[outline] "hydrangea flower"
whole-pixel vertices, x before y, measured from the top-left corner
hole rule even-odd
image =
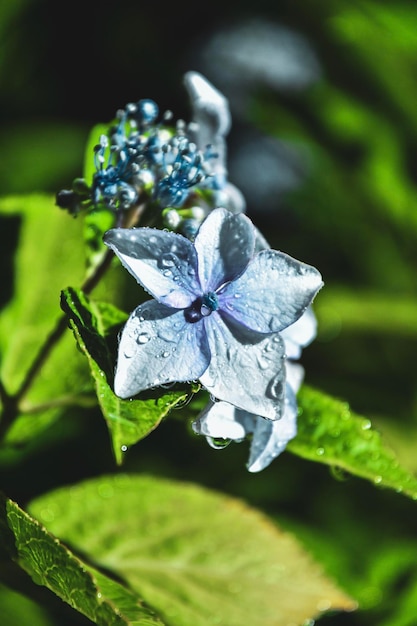
[[[281,252],[269,249],[254,254],[256,231],[251,221],[244,214],[233,214],[221,207],[212,211],[203,222],[193,242],[179,234],[150,228],[126,229],[112,229],[106,233],[104,240],[134,277],[155,298],[138,306],[130,316],[121,334],[114,386],[116,395],[126,399],[146,389],[167,383],[197,380],[217,398],[245,411],[272,420],[280,418],[285,396],[285,347],[280,332],[298,320],[305,311],[322,285],[320,273],[313,267],[300,262]]]
[[[284,340],[287,360],[285,364],[286,374],[286,386],[284,410],[280,419],[272,421],[239,409],[224,401],[215,402],[211,401],[192,424],[193,430],[200,435],[205,435],[210,445],[215,448],[223,448],[231,441],[241,442],[248,436],[251,436],[250,451],[247,469],[251,472],[259,472],[269,465],[286,447],[289,441],[295,437],[297,432],[297,419],[298,411],[296,395],[301,385],[304,375],[304,369],[300,364],[293,362],[301,355],[301,349],[310,343],[315,338],[317,322],[310,306],[303,315],[293,324],[282,331],[281,336]]]

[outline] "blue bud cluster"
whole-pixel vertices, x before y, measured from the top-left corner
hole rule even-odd
[[[105,208],[114,212],[125,211],[143,202],[154,202],[162,209],[168,208],[179,209],[187,206],[187,200],[194,201],[195,192],[214,189],[218,186],[218,181],[211,173],[210,161],[218,156],[210,146],[206,146],[204,150],[199,150],[187,134],[186,124],[179,120],[174,127],[169,124],[173,114],[166,112],[162,117],[162,121],[158,122],[159,112],[158,105],[152,100],[144,99],[130,104],[116,113],[116,124],[110,128],[106,135],[102,135],[94,150],[95,173],[91,184],[78,180],[72,191],[64,190],[57,194],[57,204],[75,214],[84,208]]]

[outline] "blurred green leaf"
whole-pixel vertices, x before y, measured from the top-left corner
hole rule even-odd
[[[300,414],[298,420],[298,434],[287,446],[288,450],[304,458],[326,464],[338,469],[369,480],[379,487],[388,487],[417,500],[417,479],[405,468],[400,465],[394,453],[384,442],[379,432],[373,429],[370,421],[353,413],[347,403],[343,402],[304,385],[299,393]]]
[[[111,434],[114,454],[118,464],[122,463],[124,453],[129,446],[136,443],[155,429],[170,410],[187,399],[187,391],[171,391],[155,390],[143,394],[144,399],[122,400],[115,395],[112,390],[113,373],[116,359],[116,335],[122,323],[126,321],[127,315],[111,305],[91,301],[79,290],[68,288],[62,294],[62,307],[68,317],[76,339],[80,348],[87,358],[91,373],[94,380],[99,403]]]
[[[70,278],[76,283],[81,283],[84,275],[84,258],[82,252],[82,224],[54,206],[54,199],[48,195],[37,195],[9,197],[0,200],[0,219],[6,233],[13,223],[17,225],[16,250],[8,250],[12,262],[8,261],[9,274],[4,279],[9,286],[10,295],[1,313],[0,337],[1,379],[8,392],[15,393],[23,382],[34,359],[56,326],[61,316],[59,305],[59,293]],[[55,347],[25,396],[22,406],[27,415],[17,420],[8,434],[7,441],[11,443],[23,442],[34,437],[51,423],[59,413],[63,404],[68,405],[74,395],[74,404],[78,403],[76,395],[89,390],[87,372],[77,355],[70,334],[66,333]]]
[[[165,622],[177,626],[205,626],[210,623],[238,626],[245,624],[299,624],[330,609],[345,610],[353,609],[356,605],[330,581],[291,535],[284,533],[260,513],[239,501],[195,485],[141,476],[117,475],[87,481],[70,489],[60,489],[35,500],[30,508],[55,534],[78,550],[88,554],[97,565],[117,574],[155,609]]]
[[[0,602],[2,623],[6,626],[25,626],[29,624],[32,626],[53,626],[53,623],[43,608],[33,601],[26,597],[22,594],[0,584]]]
[[[350,289],[346,287],[327,285],[313,305],[319,321],[319,334],[322,339],[329,339],[338,334],[341,330],[358,332],[370,335],[379,334],[384,335],[403,336],[412,338],[417,336],[417,296],[403,294],[393,294],[368,290]]]
[[[85,128],[73,123],[58,123],[50,121],[36,123],[32,122],[20,121],[18,125],[14,126],[9,125],[0,131],[0,140],[4,154],[9,155],[3,162],[0,174],[0,188],[3,194],[20,194],[46,190],[58,190],[61,185],[66,186],[72,182],[68,180],[68,172],[76,172],[82,156],[86,135]]]
[[[0,495],[0,548],[16,563],[27,572],[36,584],[45,586],[76,610],[85,615],[95,623],[102,626],[162,626],[162,622],[149,609],[145,607],[135,594],[118,583],[100,573],[79,559],[34,519],[27,514],[12,501]]]

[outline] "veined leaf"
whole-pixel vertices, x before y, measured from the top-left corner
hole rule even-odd
[[[417,479],[406,469],[400,465],[394,453],[384,442],[379,432],[373,429],[370,420],[354,414],[346,403],[304,385],[299,393],[300,414],[298,420],[298,434],[287,446],[288,450],[304,458],[324,463],[369,480],[378,486],[391,488],[417,500]]]
[[[123,458],[123,454],[129,446],[136,443],[156,428],[169,411],[188,397],[185,390],[165,392],[158,389],[141,395],[143,399],[123,400],[117,397],[112,391],[113,373],[116,358],[110,348],[111,340],[115,346],[117,332],[127,316],[112,305],[95,302],[89,299],[80,291],[70,288],[63,292],[61,301],[62,307],[67,315],[79,346],[87,358],[94,381],[99,402],[110,432],[116,461],[121,465]]]
[[[92,568],[78,558],[34,519],[27,514],[14,502],[0,495],[0,548],[16,563],[29,574],[35,583],[47,587],[68,604],[100,626],[164,626],[150,609],[146,608],[136,594]]]
[[[347,610],[355,608],[355,603],[334,585],[291,535],[283,532],[262,514],[239,501],[196,485],[143,476],[118,475],[89,480],[75,487],[60,489],[35,500],[30,507],[31,511],[65,542],[89,556],[98,567],[103,567],[119,576],[171,626],[190,626],[260,624],[267,626],[282,624],[301,624],[327,610]]]

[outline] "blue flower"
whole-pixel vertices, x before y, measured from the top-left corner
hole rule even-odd
[[[250,451],[247,469],[251,472],[259,472],[269,465],[276,457],[284,451],[289,441],[297,435],[297,421],[298,411],[296,395],[301,385],[304,375],[304,370],[300,364],[293,362],[300,357],[302,348],[309,344],[314,338],[316,333],[316,319],[310,306],[303,315],[293,324],[280,333],[284,341],[287,358],[285,365],[286,373],[286,386],[284,410],[280,419],[272,421],[239,409],[224,401],[215,402],[211,401],[192,424],[193,429],[197,434],[205,435],[210,445],[215,448],[223,448],[231,441],[242,442],[248,435],[251,436]]]
[[[243,214],[235,214],[220,208],[212,211],[201,225],[194,242],[178,234],[151,228],[113,229],[106,233],[104,240],[141,285],[155,298],[142,304],[132,313],[121,334],[114,386],[116,395],[125,399],[149,388],[168,383],[197,380],[217,398],[256,415],[277,420],[281,415],[285,394],[285,347],[280,332],[301,317],[322,285],[320,273],[314,268],[277,251],[268,249],[254,254],[256,232],[251,221]]]

